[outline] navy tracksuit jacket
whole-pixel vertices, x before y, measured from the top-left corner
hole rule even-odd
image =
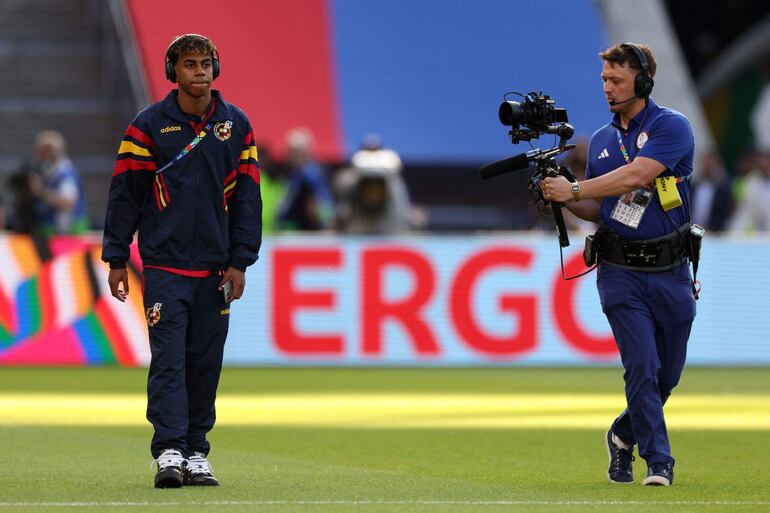
[[[257,153],[250,123],[242,111],[224,101],[218,91],[212,91],[211,109],[203,119],[183,113],[178,106],[176,89],[163,100],[140,112],[126,131],[121,143],[110,190],[104,231],[102,259],[113,268],[125,268],[134,232],[139,231],[139,251],[144,266],[143,289],[152,358],[148,382],[148,418],[155,428],[151,451],[156,458],[164,448],[208,454],[209,446],[205,435],[213,426],[215,419],[214,402],[229,319],[229,307],[218,290],[219,273],[230,266],[243,271],[256,261],[261,243],[261,204]]]

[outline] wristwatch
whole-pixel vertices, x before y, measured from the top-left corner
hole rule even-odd
[[[573,197],[574,201],[578,201],[580,198],[580,184],[577,180],[571,184],[571,190]]]

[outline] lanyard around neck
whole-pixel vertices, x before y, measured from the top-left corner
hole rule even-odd
[[[195,138],[182,149],[175,157],[162,167],[155,172],[156,176],[180,160],[196,147],[205,137],[211,129],[212,123],[210,122],[197,134]]]
[[[617,137],[620,149],[626,164],[630,164],[631,160],[625,147],[622,138],[620,131],[620,129],[619,128],[616,132]]]

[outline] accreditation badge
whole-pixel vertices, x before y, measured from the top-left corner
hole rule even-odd
[[[627,193],[619,198],[618,202],[610,215],[612,219],[622,224],[634,229],[638,228],[641,220],[653,196],[652,191],[646,188],[639,188],[634,191]]]

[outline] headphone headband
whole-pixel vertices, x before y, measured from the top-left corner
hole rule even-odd
[[[627,42],[620,45],[622,47],[628,47],[635,54],[639,61],[640,66],[643,72],[650,76],[649,64],[644,52],[636,44],[629,42]]]
[[[625,47],[630,49],[636,56],[638,58],[641,69],[640,73],[636,74],[634,85],[635,96],[647,98],[650,94],[654,85],[654,81],[651,73],[650,66],[644,51],[634,43],[627,42],[620,45],[620,47]]]

